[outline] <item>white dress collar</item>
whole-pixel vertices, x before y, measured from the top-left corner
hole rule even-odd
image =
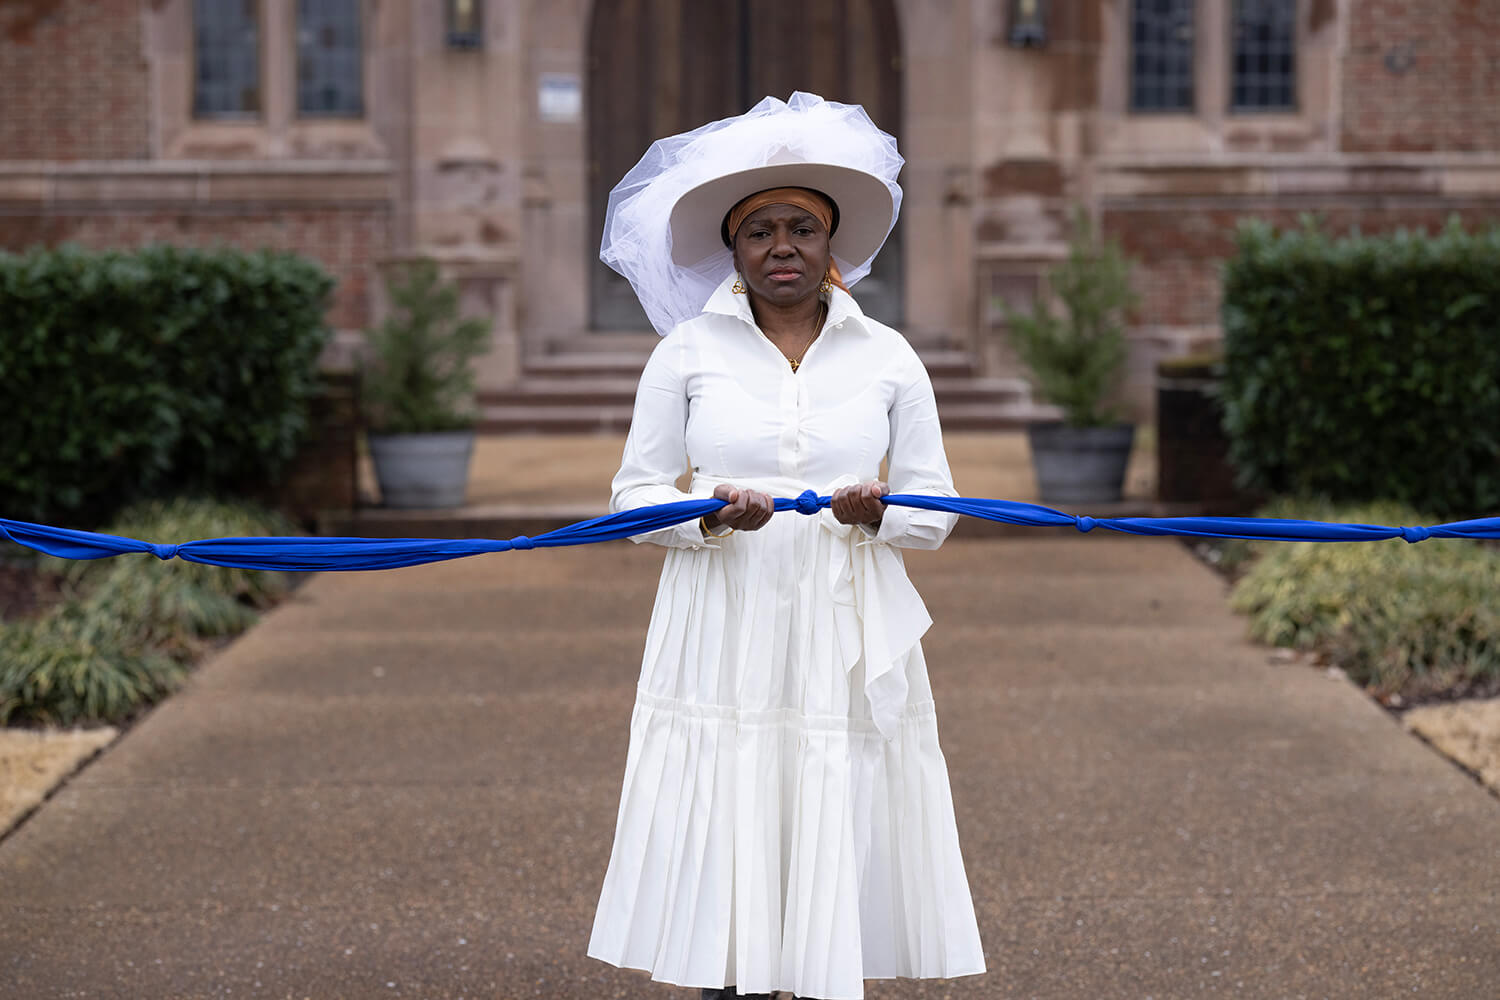
[[[738,274],[731,274],[716,289],[703,307],[704,312],[733,316],[752,326],[756,325],[753,313],[750,307],[748,294],[736,294],[732,289],[738,278]],[[858,304],[849,293],[835,286],[828,296],[829,310],[824,326],[835,326],[851,321],[854,328],[867,333],[866,318]]]

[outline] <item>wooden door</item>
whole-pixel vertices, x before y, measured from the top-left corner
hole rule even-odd
[[[833,101],[861,104],[880,128],[901,139],[901,60],[894,0],[596,0],[590,32],[589,120],[591,317],[594,329],[642,332],[651,328],[626,281],[597,259],[609,191],[656,139],[741,113],[769,94],[786,100],[795,89],[815,93]],[[885,323],[901,323],[901,228],[898,224],[869,275],[853,290],[863,309]]]

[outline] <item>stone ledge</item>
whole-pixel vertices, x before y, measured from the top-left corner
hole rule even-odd
[[[119,731],[110,726],[96,729],[51,730],[0,729],[0,836],[4,836],[45,800],[52,790],[117,737]]]
[[[1271,198],[1295,195],[1337,196],[1404,195],[1432,197],[1482,197],[1500,194],[1500,162],[1490,156],[1474,158],[1389,156],[1365,157],[1308,158],[1291,156],[1282,158],[1209,158],[1151,161],[1107,160],[1099,164],[1098,193],[1109,202],[1111,210],[1127,209],[1129,199],[1179,198]]]
[[[1413,708],[1403,718],[1404,727],[1418,735],[1437,750],[1472,773],[1493,792],[1500,794],[1500,699],[1462,701],[1446,704]]]
[[[394,166],[390,163],[352,164],[323,161],[309,161],[269,165],[261,164],[165,163],[149,161],[125,161],[107,164],[0,163],[0,202],[43,205],[107,203],[112,206],[161,205],[194,206],[244,202],[301,205],[388,204],[396,198]]]

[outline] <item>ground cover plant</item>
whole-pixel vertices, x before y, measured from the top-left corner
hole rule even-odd
[[[1500,693],[1500,552],[1496,546],[1475,541],[1430,539],[1413,545],[1398,539],[1378,542],[1338,543],[1235,542],[1219,548],[1218,563],[1238,576],[1231,593],[1232,608],[1249,616],[1250,635],[1259,642],[1311,652],[1389,703]],[[1438,520],[1397,502],[1335,503],[1324,500],[1278,500],[1260,512],[1263,516],[1394,525],[1426,525]]]
[[[59,581],[64,598],[33,616],[0,623],[0,724],[67,725],[122,722],[177,688],[192,663],[217,641],[240,633],[291,588],[289,574],[221,568],[134,554],[93,561],[36,560],[37,575]],[[212,537],[298,534],[295,528],[279,515],[250,505],[197,499],[143,502],[127,508],[103,531],[150,541],[176,543]]]

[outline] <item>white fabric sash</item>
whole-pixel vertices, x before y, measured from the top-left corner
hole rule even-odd
[[[933,623],[923,601],[906,574],[900,550],[836,519],[828,507],[817,514],[822,529],[819,546],[828,570],[838,654],[847,675],[863,660],[865,671],[864,691],[876,727],[887,741],[895,739],[908,700],[905,658]],[[692,493],[710,497],[715,486],[722,483],[767,493],[774,497],[794,497],[810,487],[823,496],[859,480],[846,474],[820,488],[789,478],[722,478],[700,474],[693,477]],[[807,515],[785,512],[777,516],[798,517]]]

